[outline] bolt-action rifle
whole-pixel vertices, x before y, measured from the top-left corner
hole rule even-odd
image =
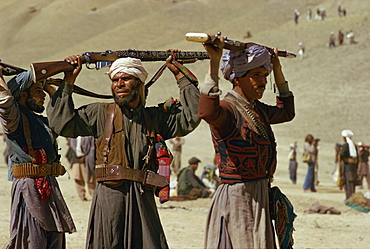
[[[2,69],[2,74],[6,76],[10,76],[18,74],[24,71],[26,71],[25,69],[21,68],[8,64],[1,62],[1,58],[0,60],[0,66],[2,67],[1,71]]]
[[[257,45],[257,43],[249,42],[245,43],[240,41],[231,40],[226,37],[224,37],[224,47],[222,48],[233,51],[238,51],[243,49],[247,49],[253,45]],[[200,42],[208,44],[213,44],[216,38],[216,36],[215,35],[211,35],[204,33],[187,33],[186,36],[186,40],[196,42]],[[278,56],[280,57],[291,58],[295,58],[296,56],[295,54],[288,52],[285,50],[279,50],[278,52]],[[272,52],[272,48],[271,47],[265,46],[271,52]],[[218,32],[217,35],[219,37],[221,36],[221,32]]]
[[[141,51],[129,49],[129,50],[118,51],[114,51],[108,50],[104,52],[86,52],[81,55],[82,61],[88,69],[100,69],[109,65],[119,58],[127,58],[125,57],[137,58],[143,61],[165,61],[172,54],[176,60],[181,63],[191,63],[200,60],[208,59],[210,58],[207,52],[187,51],[174,52],[172,51]],[[33,72],[33,77],[35,82],[44,79],[48,78],[54,75],[59,73],[73,70],[75,68],[71,64],[65,61],[54,61],[52,62],[48,62],[32,63],[31,68]]]

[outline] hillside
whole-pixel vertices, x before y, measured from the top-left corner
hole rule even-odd
[[[370,144],[370,130],[367,125],[366,111],[370,108],[369,95],[370,71],[367,63],[369,47],[369,18],[370,2],[363,0],[341,2],[348,12],[347,17],[338,17],[336,9],[339,1],[309,0],[297,2],[293,0],[262,0],[256,5],[253,1],[189,0],[117,0],[97,1],[49,0],[45,1],[29,0],[3,0],[0,10],[4,25],[0,28],[0,58],[5,62],[27,68],[31,62],[63,60],[66,56],[91,51],[134,49],[143,50],[164,50],[170,48],[186,50],[203,51],[202,45],[186,41],[184,37],[187,32],[201,32],[214,33],[220,31],[231,39],[242,40],[247,30],[252,33],[251,41],[287,50],[296,53],[298,48],[298,42],[303,42],[306,47],[305,59],[282,59],[283,69],[296,98],[296,117],[293,122],[274,126],[281,154],[286,154],[288,144],[294,141],[302,142],[307,132],[321,138],[321,158],[326,165],[332,164],[333,144],[342,141],[340,135],[341,129],[351,129],[355,134],[354,140]],[[186,139],[188,147],[184,154],[186,159],[199,150],[198,146],[204,148],[202,155],[206,162],[211,162],[213,150],[209,138],[198,141],[198,137],[209,137],[208,127],[202,123],[200,127]],[[77,83],[88,89],[102,93],[110,93],[110,87],[103,69],[99,71],[83,69]],[[178,97],[176,88],[170,73],[166,72],[150,90],[148,104],[153,105],[171,96]],[[329,32],[354,30],[358,44],[350,45],[346,39],[345,44],[332,49],[328,48]],[[318,6],[327,10],[327,19],[322,21],[314,20],[309,23],[306,19],[306,10],[309,6],[314,12]],[[208,61],[188,65],[201,81],[207,69]],[[76,106],[98,100],[75,95]],[[151,75],[161,66],[161,62],[145,63]],[[265,94],[263,101],[274,104],[274,96],[269,89]],[[293,21],[293,9],[298,9],[301,14],[298,26]],[[225,94],[230,88],[230,84],[222,80],[221,86]]]
[[[276,183],[287,183],[287,156],[290,142],[298,141],[298,154],[302,151],[304,138],[308,132],[321,139],[319,157],[321,183],[334,186],[330,174],[333,166],[335,142],[342,143],[341,133],[342,129],[351,129],[354,133],[353,141],[370,145],[369,111],[370,107],[370,69],[368,64],[370,47],[370,0],[259,0],[258,2],[250,0],[103,0],[1,0],[0,13],[2,20],[0,31],[0,59],[4,62],[28,69],[31,62],[62,60],[69,55],[93,51],[136,49],[141,50],[153,50],[180,49],[186,51],[204,51],[201,44],[185,41],[185,34],[189,32],[205,32],[211,34],[221,31],[223,35],[235,40],[254,42],[297,53],[299,41],[307,47],[304,59],[281,59],[285,75],[295,96],[296,104],[296,117],[292,122],[273,126],[278,144],[278,169],[276,175]],[[194,132],[187,136],[183,156],[183,163],[192,156],[198,156],[202,161],[202,167],[213,162],[213,150],[208,126],[203,122]],[[155,105],[171,96],[178,99],[178,91],[171,73],[166,72],[149,90],[148,105]],[[84,68],[76,84],[97,93],[107,94],[111,93],[109,80],[104,73],[106,69],[97,71]],[[328,49],[330,31],[337,34],[339,29],[345,33],[353,30],[358,43],[352,46],[346,38],[343,45]],[[200,61],[188,66],[201,82],[208,67],[208,61]],[[327,13],[326,20],[306,20],[306,9],[310,7],[314,13],[317,8],[325,8]],[[271,104],[275,104],[275,97],[270,83],[262,101]],[[77,106],[102,100],[73,95]],[[163,62],[149,62],[144,64],[151,77]],[[340,2],[348,11],[346,17],[338,17],[337,7]],[[303,180],[307,168],[301,162],[299,172],[299,185]],[[232,88],[229,82],[221,80],[221,88],[224,94]],[[293,20],[293,9],[298,9],[301,14],[297,26]],[[65,139],[60,137],[61,155],[65,154]],[[248,30],[253,36],[247,40],[243,38]],[[300,201],[298,193],[294,200]],[[269,82],[274,82],[273,77],[269,77]],[[2,233],[3,241],[7,239]],[[62,160],[67,164],[63,156]]]

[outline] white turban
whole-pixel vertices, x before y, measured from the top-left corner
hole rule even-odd
[[[147,71],[144,68],[141,63],[141,60],[139,59],[127,57],[128,58],[120,58],[113,62],[108,72],[107,73],[110,77],[111,78],[116,74],[120,72],[126,73],[140,79],[143,83],[144,83],[148,75]]]
[[[351,138],[354,135],[352,131],[350,130],[343,130],[342,132],[342,136],[346,138],[346,142],[348,143],[349,147],[349,152],[351,157],[356,157],[357,155],[356,149],[354,144]]]

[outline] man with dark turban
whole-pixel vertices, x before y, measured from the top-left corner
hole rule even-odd
[[[75,70],[65,77],[63,82],[52,98],[47,109],[51,122],[51,127],[59,134],[66,137],[87,136],[91,135],[98,139],[96,143],[96,158],[95,175],[98,182],[91,205],[86,247],[99,249],[104,248],[169,248],[166,239],[160,220],[154,197],[154,186],[160,188],[169,183],[163,181],[163,176],[155,173],[161,169],[161,161],[156,157],[166,152],[164,140],[180,136],[185,136],[196,128],[200,122],[198,115],[199,90],[172,64],[172,58],[167,58],[167,66],[174,75],[180,90],[181,105],[175,106],[170,110],[164,109],[162,104],[157,107],[145,107],[145,87],[144,83],[148,74],[139,59],[131,58],[121,58],[113,62],[108,73],[111,83],[111,88],[115,103],[94,103],[75,109],[71,96],[74,82],[81,69],[81,58],[77,56],[69,56],[66,61],[76,66]],[[152,181],[157,179],[158,183]]]
[[[7,248],[66,248],[65,233],[71,233],[76,231],[73,221],[58,185],[56,177],[65,173],[64,167],[59,164],[60,157],[57,146],[56,139],[57,135],[50,129],[47,118],[39,114],[44,111],[45,91],[51,96],[55,90],[50,85],[39,82],[34,83],[31,70],[23,72],[13,78],[6,84],[4,80],[0,68],[0,117],[7,140],[9,151],[8,163],[9,167],[9,180],[13,181],[11,193],[12,198],[11,204],[10,240]]]
[[[269,198],[269,186],[276,169],[276,145],[274,135],[270,125],[289,121],[293,119],[295,115],[293,97],[281,69],[281,65],[277,55],[277,49],[271,49],[258,45],[253,45],[246,49],[238,51],[226,51],[222,57],[223,38],[215,38],[215,44],[204,44],[205,48],[211,57],[209,70],[204,82],[200,84],[199,116],[207,122],[210,126],[219,169],[220,185],[214,194],[207,221],[205,244],[205,248],[275,248],[274,235],[270,217]],[[279,107],[265,104],[258,100],[262,98],[267,82],[267,77],[273,70],[276,83],[275,87],[278,92]],[[218,72],[222,56],[221,70],[225,79],[232,83],[232,90],[227,93],[224,100],[220,101],[220,93]]]

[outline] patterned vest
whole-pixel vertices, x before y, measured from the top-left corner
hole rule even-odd
[[[256,100],[256,108],[253,110],[258,117],[265,131],[265,136],[259,134],[254,131],[251,124],[246,120],[233,104],[228,102],[235,117],[235,127],[232,133],[226,137],[217,138],[213,135],[213,141],[219,166],[221,183],[227,183],[231,184],[241,182],[267,178],[272,177],[276,169],[276,145],[274,136],[268,121],[268,117],[258,106],[259,102]],[[266,140],[266,133],[268,138]]]

